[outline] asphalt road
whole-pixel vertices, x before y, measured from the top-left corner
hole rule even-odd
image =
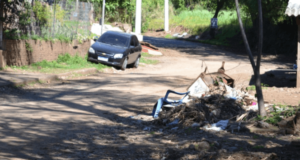
[[[200,43],[188,41],[182,40],[170,39],[160,38],[144,36],[144,40],[143,41],[150,43],[155,46],[165,48],[195,48],[199,47],[208,46],[207,44]]]

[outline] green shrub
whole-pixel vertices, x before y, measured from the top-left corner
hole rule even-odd
[[[32,9],[37,19],[40,23],[40,25],[50,25],[49,22],[51,19],[51,12],[49,7],[45,5],[41,5],[43,4],[39,1],[36,1],[35,4]]]

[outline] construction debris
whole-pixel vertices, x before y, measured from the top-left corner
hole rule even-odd
[[[157,47],[147,42],[142,41],[139,43],[143,46],[146,46],[150,48],[155,50],[159,50]]]
[[[207,124],[213,124],[218,122],[221,120],[227,120],[242,114],[246,112],[245,111],[240,102],[229,98],[225,98],[223,95],[225,90],[218,89],[212,90],[209,94],[210,96],[193,99],[192,102],[183,104],[173,108],[164,110],[159,113],[159,119],[155,122],[157,123],[166,125],[176,120],[181,125],[185,127],[191,126],[195,123],[199,123],[199,126],[203,126]],[[219,127],[218,124],[215,124],[215,127]],[[209,128],[211,126],[206,126]]]
[[[224,66],[225,62],[223,62],[221,67],[218,72],[210,73],[206,73],[207,69],[196,78],[196,79],[187,89],[189,92],[188,101],[182,104],[171,107],[163,107],[164,105],[161,108],[163,109],[159,112],[158,117],[159,117],[154,123],[168,126],[172,124],[180,125],[184,127],[193,127],[198,126],[206,128],[208,130],[214,130],[218,131],[223,130],[227,127],[229,120],[244,121],[256,117],[256,113],[250,109],[253,105],[256,110],[257,102],[255,97],[248,94],[246,90],[238,90],[234,89],[234,80],[229,76],[225,74]],[[261,122],[263,128],[267,127],[264,122]],[[173,104],[167,104],[169,106]]]

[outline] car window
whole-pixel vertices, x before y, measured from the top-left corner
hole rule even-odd
[[[133,35],[131,38],[130,46],[135,46],[135,41]]]
[[[103,34],[99,39],[98,41],[102,43],[104,43],[117,46],[123,47],[127,47],[129,39],[128,37],[119,35],[109,34]]]
[[[137,38],[137,37],[134,36],[135,46],[139,46],[139,42]]]

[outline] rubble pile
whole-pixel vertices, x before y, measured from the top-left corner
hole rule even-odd
[[[181,125],[185,127],[191,126],[195,127],[202,126],[207,129],[224,130],[228,124],[229,121],[245,121],[256,117],[258,108],[257,99],[251,95],[243,88],[239,89],[234,88],[235,86],[235,80],[225,74],[224,66],[225,62],[222,62],[222,65],[217,72],[210,73],[206,73],[207,67],[205,69],[191,84],[187,89],[188,100],[183,102],[183,98],[181,101],[184,103],[177,103],[180,101],[169,100],[167,96],[158,100],[153,110],[153,117],[157,119],[153,123],[170,126],[177,124]]]
[[[232,119],[246,112],[243,106],[244,99],[239,100],[235,100],[230,98],[226,98],[224,95],[226,92],[222,89],[223,87],[216,86],[214,89],[210,89],[210,91],[207,95],[200,98],[193,97],[188,103],[185,103],[173,108],[165,108],[159,113],[159,117],[156,121],[156,123],[165,125],[177,120],[179,124],[185,127],[190,126],[196,123],[201,126],[218,122],[220,120],[225,120]]]

